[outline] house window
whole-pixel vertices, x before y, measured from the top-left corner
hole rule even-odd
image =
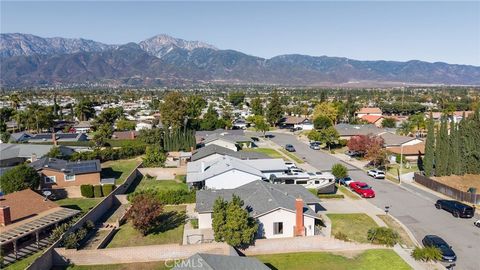
[[[45,176],[44,180],[46,184],[47,183],[56,183],[56,176]]]
[[[303,185],[307,184],[307,183],[306,179],[304,182],[304,180],[300,180],[296,182],[296,184]]]
[[[75,181],[75,175],[73,174],[65,174],[65,181]]]
[[[285,184],[294,184],[294,180],[293,180],[287,179],[289,180],[285,180]]]
[[[316,180],[315,183],[316,184],[320,184],[320,181]]]
[[[274,222],[273,224],[274,230],[273,234],[275,235],[282,234],[283,234],[283,222]]]

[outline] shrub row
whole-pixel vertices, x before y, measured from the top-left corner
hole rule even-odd
[[[88,184],[86,185],[81,185],[80,187],[82,196],[88,198],[97,198],[101,197],[106,196],[112,192],[115,187],[115,186],[111,184],[101,185],[97,185],[93,186],[93,185]]]
[[[394,230],[390,228],[384,227],[378,227],[374,228],[370,228],[367,234],[367,239],[373,243],[376,244],[381,244],[389,246],[394,246],[399,241],[399,237],[398,233]]]
[[[89,220],[85,222],[81,228],[76,230],[75,232],[71,232],[66,235],[63,241],[63,246],[67,249],[74,249],[78,248],[81,241],[85,239],[89,232],[93,230],[95,228],[95,224],[90,220]]]
[[[88,152],[75,152],[70,158],[70,160],[89,160],[98,159],[103,162],[112,160],[125,159],[130,158],[141,155],[145,153],[146,145],[136,145],[134,146],[130,146],[119,148],[107,148],[99,150],[96,150]]]
[[[432,261],[437,261],[442,259],[442,255],[441,250],[435,247],[423,247],[425,248],[416,247],[412,252],[411,256],[416,260],[427,261],[425,262]]]
[[[162,204],[172,205],[176,205],[186,203],[195,203],[196,199],[196,191],[194,190],[189,191],[185,190],[163,190],[161,191],[148,189],[150,190],[144,190],[132,193],[127,197],[131,202],[133,198],[139,194],[143,194],[147,193],[152,195],[159,199]]]

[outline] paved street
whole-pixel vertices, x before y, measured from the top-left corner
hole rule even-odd
[[[441,236],[452,246],[458,257],[457,266],[455,269],[480,270],[480,229],[473,226],[473,219],[457,219],[452,217],[452,215],[444,211],[436,209],[433,204],[438,197],[430,193],[409,184],[396,185],[386,180],[376,180],[366,175],[366,173],[359,169],[344,163],[349,169],[351,177],[355,180],[364,181],[373,187],[376,193],[376,198],[368,200],[373,204],[382,209],[387,205],[391,206],[390,213],[398,219],[408,227],[419,241],[427,234],[433,234]],[[333,164],[343,162],[332,156],[323,152],[312,150],[304,143],[297,140],[292,134],[271,133],[276,136],[270,140],[282,146],[288,143],[294,145],[298,156],[302,158],[316,168],[325,171],[330,170]]]

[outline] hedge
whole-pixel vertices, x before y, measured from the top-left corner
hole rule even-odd
[[[96,198],[101,197],[103,196],[102,191],[102,186],[100,185],[95,185],[94,188],[94,195]]]
[[[100,150],[96,150],[89,152],[75,152],[69,159],[74,161],[78,160],[91,160],[98,159],[102,161],[102,162],[112,160],[125,159],[130,158],[141,155],[145,153],[146,145],[137,145],[135,146],[131,146],[120,148],[107,148]]]
[[[185,190],[166,190],[162,191],[154,190],[143,190],[135,193],[129,194],[128,199],[131,201],[133,197],[138,196],[136,195],[141,194],[148,193],[153,195],[157,198],[164,204],[171,205],[175,205],[187,203],[196,203],[196,191],[194,190],[189,191]]]
[[[93,198],[94,196],[94,190],[93,185],[88,184],[86,185],[82,185],[80,186],[81,194],[84,197],[89,198]]]
[[[102,185],[102,192],[104,196],[106,196],[112,192],[115,187],[113,184],[104,184],[106,185]]]

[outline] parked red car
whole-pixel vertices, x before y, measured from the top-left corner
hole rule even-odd
[[[350,189],[352,190],[364,198],[373,198],[375,197],[375,193],[371,187],[367,184],[363,182],[351,182],[349,185]]]

